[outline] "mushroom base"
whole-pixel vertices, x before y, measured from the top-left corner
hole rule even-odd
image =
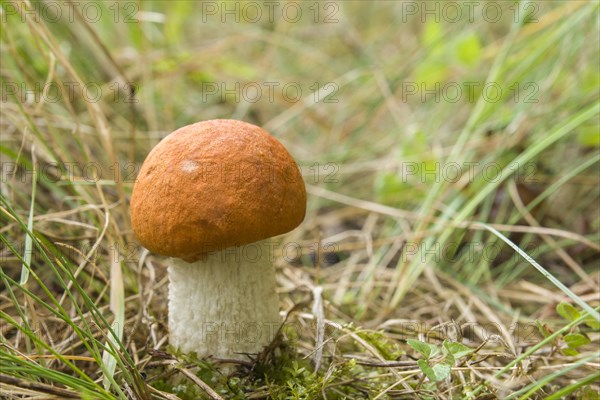
[[[208,254],[204,259],[192,263],[188,263],[179,259],[171,259],[168,271],[170,283],[169,290],[169,338],[171,345],[186,353],[196,352],[199,357],[211,356],[222,359],[248,360],[247,355],[257,354],[272,341],[280,325],[274,268],[272,262],[272,247],[260,242],[245,246],[232,248]]]

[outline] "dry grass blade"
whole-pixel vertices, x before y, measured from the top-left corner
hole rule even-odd
[[[28,281],[33,249],[33,228],[34,214],[37,177],[38,171],[37,163],[35,155],[35,146],[32,144],[31,152],[33,165],[34,165],[31,193],[31,200],[29,214],[27,224],[27,228],[30,233],[26,235],[25,239],[24,254],[24,262],[22,265],[20,281],[20,285],[25,285]]]
[[[313,363],[315,367],[315,370],[319,370],[321,362],[323,351],[325,328],[325,320],[322,293],[324,288],[316,286],[313,290],[313,299],[312,312],[315,317],[315,351],[313,355]]]

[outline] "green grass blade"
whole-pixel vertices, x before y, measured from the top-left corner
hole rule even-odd
[[[567,324],[528,349],[518,357],[509,363],[500,370],[494,374],[494,378],[499,378],[506,373],[512,368],[533,354],[541,348],[552,342],[559,337],[585,321],[591,314],[585,313],[580,318]],[[471,398],[475,398],[475,396],[484,389],[484,385],[482,383],[471,392]],[[600,307],[596,309],[597,311]]]
[[[117,358],[107,350],[110,348],[117,352],[119,348],[119,343],[122,339],[125,321],[125,314],[123,278],[118,251],[115,245],[113,249],[113,253],[111,265],[110,296],[110,308],[115,318],[112,326],[113,332],[109,332],[105,350],[102,358],[106,368],[105,375],[103,379],[103,384],[107,391],[113,381],[117,363]]]
[[[538,263],[530,256],[525,252],[521,250],[518,246],[504,235],[494,228],[486,224],[478,223],[481,226],[495,235],[507,244],[529,263],[534,267],[546,278],[592,316],[597,320],[600,321],[600,313],[596,312],[593,308],[574,293],[559,280],[555,277],[547,270]]]
[[[572,393],[576,390],[592,383],[600,381],[600,372],[596,373],[591,375],[565,387],[550,396],[546,397],[546,400],[557,400],[562,399],[566,396]]]
[[[506,400],[511,400],[522,394],[519,400],[523,400],[530,399],[534,393],[540,390],[544,386],[548,384],[557,378],[565,374],[570,371],[582,366],[591,361],[598,358],[600,355],[600,353],[596,353],[582,359],[577,362],[572,364],[553,373],[545,376],[538,381],[532,382],[531,384],[520,390],[511,394],[510,396],[506,397]]]

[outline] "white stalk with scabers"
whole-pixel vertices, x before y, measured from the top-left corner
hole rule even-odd
[[[265,239],[293,230],[303,220],[306,206],[306,193],[303,180],[292,158],[280,142],[259,127],[236,120],[211,120],[183,127],[167,136],[150,152],[141,169],[131,197],[131,213],[132,225],[138,239],[149,250],[172,258],[169,262],[169,340],[172,345],[184,352],[196,352],[199,357],[212,356],[225,359],[244,359],[246,355],[259,353],[273,338],[280,324],[273,261],[273,245]]]

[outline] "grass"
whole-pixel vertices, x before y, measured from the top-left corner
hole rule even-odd
[[[256,22],[250,3],[217,2],[2,2],[2,56],[0,252],[0,393],[2,398],[165,399],[227,398],[242,399],[561,398],[598,399],[600,276],[599,149],[599,74],[598,3],[581,1],[481,2],[455,19],[454,6],[435,2],[305,2],[297,6],[276,2],[271,19],[265,6]],[[302,171],[309,195],[307,216],[302,225],[282,238],[275,266],[284,327],[270,350],[228,371],[216,359],[201,360],[168,347],[166,259],[139,247],[130,226],[128,204],[135,177],[148,151],[162,138],[181,125],[213,118],[239,118],[267,128],[291,151]],[[232,15],[225,7],[239,7]]]

